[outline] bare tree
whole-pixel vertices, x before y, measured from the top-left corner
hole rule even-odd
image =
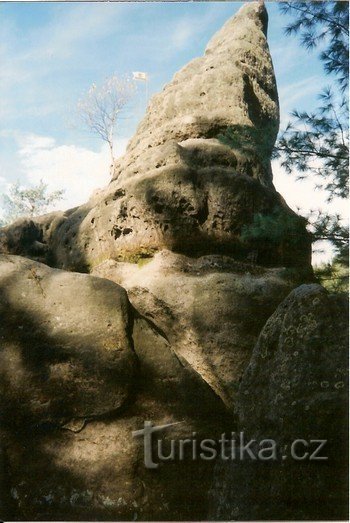
[[[82,99],[78,103],[78,115],[80,120],[87,129],[100,136],[100,138],[108,144],[111,158],[111,173],[112,175],[115,163],[115,154],[114,150],[115,142],[115,134],[118,121],[122,112],[135,93],[136,89],[136,85],[129,75],[121,76],[113,75],[105,80],[101,86],[93,84]]]

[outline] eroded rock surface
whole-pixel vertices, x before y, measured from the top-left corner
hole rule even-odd
[[[239,263],[232,259],[221,255],[212,255],[195,259],[175,254],[168,251],[162,251],[156,255],[152,261],[141,264],[119,263],[109,260],[96,267],[92,273],[112,280],[125,287],[132,304],[140,313],[153,322],[164,333],[176,354],[200,374],[226,405],[232,408],[241,377],[250,359],[253,348],[263,325],[279,304],[290,291],[293,286],[283,275],[284,271],[280,269],[266,269],[250,264]]]
[[[256,2],[245,6],[216,33],[207,46],[204,56],[194,59],[176,74],[171,82],[164,87],[163,91],[152,98],[145,117],[139,126],[135,135],[128,145],[127,153],[116,170],[115,175],[124,178],[183,161],[193,165],[230,167],[240,174],[248,174],[261,181],[264,185],[272,187],[272,180],[269,162],[279,127],[279,116],[278,97],[273,68],[266,37],[267,27],[267,11],[261,3]],[[227,150],[216,140],[219,134],[225,132],[229,126],[241,135],[252,130],[259,130],[260,134],[254,131],[248,146],[244,147],[243,138],[232,150]],[[164,154],[163,144],[168,144],[169,155]],[[176,149],[176,143],[182,147]]]
[[[245,260],[253,253],[258,264],[267,266],[310,267],[310,242],[305,230],[305,223],[300,219],[297,242],[286,232],[279,242],[266,239],[266,244],[257,246],[255,241],[241,240],[243,226],[250,224],[257,213],[265,215],[278,211],[299,221],[273,186],[270,159],[278,128],[279,119],[278,98],[273,68],[266,37],[267,13],[262,3],[252,2],[241,9],[209,42],[204,56],[194,60],[184,67],[162,91],[151,99],[146,115],[128,146],[127,152],[117,165],[113,181],[106,189],[95,194],[87,204],[66,212],[31,221],[29,231],[34,243],[22,242],[19,223],[2,230],[3,251],[35,257],[41,254],[50,266],[87,272],[107,258],[130,262],[152,255],[164,248],[191,256],[219,253]],[[26,221],[23,226],[27,232],[28,225]]]
[[[125,290],[111,282],[87,275],[70,273],[54,269],[21,257],[1,255],[0,260],[1,370],[1,400],[4,419],[12,422],[23,417],[26,423],[46,423],[73,418],[94,417],[121,408],[127,399],[135,372],[136,358],[132,349],[130,307]]]
[[[257,343],[250,363],[242,379],[236,404],[238,419],[238,430],[244,432],[246,442],[253,438],[257,443],[251,446],[257,455],[260,442],[266,438],[273,439],[277,444],[276,460],[262,461],[249,459],[245,453],[245,460],[221,464],[218,468],[214,489],[215,509],[211,515],[212,519],[265,520],[346,520],[348,509],[347,461],[348,449],[348,306],[347,297],[342,295],[329,295],[323,287],[315,285],[301,285],[291,293],[266,323]],[[310,458],[322,440],[326,442],[315,456],[327,458],[320,460]],[[297,439],[294,449],[296,459],[292,453],[292,445]]]
[[[90,520],[177,519],[204,518],[208,509],[208,492],[211,482],[213,463],[197,463],[190,459],[163,464],[155,473],[144,466],[143,439],[131,436],[133,431],[142,429],[147,419],[155,424],[181,423],[164,434],[165,443],[171,437],[178,441],[192,436],[194,430],[201,437],[218,437],[223,429],[232,429],[233,417],[221,400],[196,370],[178,358],[170,344],[153,323],[132,310],[124,289],[112,282],[98,277],[61,271],[20,257],[2,255],[0,259],[0,298],[1,422],[0,441],[3,484],[1,514],[5,520]]]

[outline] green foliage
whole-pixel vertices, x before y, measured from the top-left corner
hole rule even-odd
[[[349,3],[344,1],[281,2],[280,8],[283,13],[290,15],[294,18],[286,27],[286,34],[299,35],[301,44],[309,50],[319,48],[321,61],[327,74],[335,76],[337,82],[333,89],[325,87],[319,96],[320,104],[313,112],[293,110],[292,120],[281,134],[275,149],[274,156],[280,159],[282,165],[290,174],[295,168],[299,180],[311,175],[316,175],[316,188],[322,188],[328,192],[328,202],[336,197],[347,198],[349,194],[348,184],[349,168],[349,134],[348,119],[349,113],[347,92],[349,68]],[[314,241],[327,240],[332,243],[338,257],[338,263],[347,263],[349,249],[347,228],[340,222],[340,216],[311,211],[307,217]]]
[[[258,128],[247,126],[238,125],[234,126],[231,126],[227,128],[224,134],[219,134],[217,138],[218,138],[220,142],[231,147],[232,148],[237,150],[248,156],[257,154],[262,158],[270,159],[271,152],[270,145],[271,141],[267,139],[267,135],[265,130],[263,131]]]
[[[320,266],[315,268],[315,275],[319,282],[329,291],[334,293],[339,292],[349,292],[349,273],[348,266],[346,266],[342,263],[338,263],[337,259],[332,263],[324,264]]]
[[[335,74],[343,91],[348,85],[349,63],[349,5],[347,1],[310,1],[304,2],[290,1],[280,3],[280,8],[282,13],[292,15],[295,19],[287,25],[285,31],[287,35],[299,34],[301,43],[305,47],[310,50],[314,49],[321,44],[324,47],[320,54],[320,58],[327,74]]]
[[[316,176],[320,182],[315,187],[325,189],[328,193],[329,202],[335,197],[348,198],[349,152],[348,107],[348,102],[343,96],[339,100],[328,87],[320,95],[321,104],[315,111],[310,113],[294,110],[292,114],[293,119],[282,133],[275,149],[275,157],[280,158],[281,164],[290,174],[295,168],[298,173],[298,179],[302,179],[311,174]]]
[[[276,209],[270,214],[266,214],[258,213],[254,215],[253,222],[249,225],[243,226],[241,236],[242,242],[249,242],[253,241],[265,244],[278,246],[287,241],[290,246],[297,246],[302,238],[305,239],[305,221],[301,218],[284,210]]]
[[[46,213],[52,204],[62,199],[64,191],[61,190],[52,192],[48,192],[48,186],[41,180],[39,184],[30,188],[22,188],[18,182],[11,186],[7,194],[3,194],[1,197],[4,208],[4,212],[3,225],[10,223],[20,217],[31,217]]]
[[[336,252],[336,259],[338,264],[342,263],[346,265],[348,264],[349,252],[349,234],[348,227],[342,223],[340,215],[330,215],[319,211],[313,219],[311,213],[308,218],[308,219],[313,236],[315,241],[327,240],[331,242]]]

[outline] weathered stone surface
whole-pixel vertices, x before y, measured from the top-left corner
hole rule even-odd
[[[16,519],[67,519],[84,520],[93,518],[107,520],[142,518],[147,520],[164,519],[205,519],[208,512],[208,493],[212,480],[214,462],[188,460],[164,463],[156,472],[144,469],[142,440],[133,440],[130,432],[142,428],[145,419],[160,424],[182,421],[179,426],[162,436],[165,442],[171,437],[178,441],[192,436],[195,431],[198,438],[219,438],[222,432],[234,430],[234,420],[226,405],[232,405],[234,395],[258,333],[267,316],[288,291],[288,285],[280,276],[278,271],[240,264],[222,256],[205,257],[195,260],[165,252],[156,256],[154,261],[145,265],[104,263],[96,273],[128,283],[131,300],[141,311],[134,311],[132,338],[138,363],[134,375],[129,378],[129,394],[123,408],[108,412],[113,395],[119,390],[107,390],[105,385],[97,383],[96,400],[104,409],[105,416],[100,415],[96,421],[90,419],[86,404],[91,398],[77,394],[72,398],[58,383],[52,391],[39,373],[34,384],[27,382],[18,390],[11,385],[4,394],[8,405],[9,396],[22,400],[12,404],[12,412],[16,413],[6,425],[2,439],[6,457],[8,485]],[[59,322],[56,316],[64,314],[71,319],[75,333],[67,333],[70,347],[74,344],[75,358],[79,361],[81,346],[89,326],[96,332],[96,326],[82,301],[86,296],[72,284],[77,279],[81,287],[91,281],[103,287],[110,285],[119,296],[121,288],[106,280],[49,269],[42,265],[15,257],[3,256],[3,289],[11,289],[12,310],[8,307],[7,314],[16,322],[6,323],[5,334],[10,337],[3,348],[12,347],[13,329],[24,322],[23,309],[32,310],[30,327],[31,333],[24,346],[31,350],[45,343],[48,328],[50,347],[61,347],[62,333],[47,322]],[[32,409],[33,394],[45,394],[45,398],[57,402],[57,412],[51,410],[50,403],[41,410],[23,416],[27,408]],[[107,321],[106,310],[95,297],[101,326]],[[79,414],[63,413],[66,400],[70,409],[79,401]],[[48,295],[58,298],[64,310],[53,308]],[[72,293],[80,299],[73,309],[67,307]],[[19,287],[24,295],[20,300],[27,300],[17,313]],[[69,283],[69,296],[60,285],[66,278]],[[98,366],[105,364],[97,345]],[[95,379],[96,370],[90,368],[88,379]],[[40,302],[45,308],[44,325],[40,306]],[[78,323],[77,313],[85,315],[82,322]],[[8,259],[16,262],[10,269]],[[34,364],[29,354],[27,364]],[[49,427],[41,422],[51,420]],[[23,271],[18,271],[19,260]]]
[[[203,57],[197,58],[180,71],[161,93],[152,98],[145,116],[118,165],[112,183],[83,206],[51,217],[44,217],[29,224],[33,243],[23,242],[17,225],[3,230],[7,251],[32,257],[39,248],[44,253],[46,261],[53,266],[87,272],[106,259],[113,258],[122,261],[131,261],[150,256],[164,248],[192,256],[216,253],[222,253],[244,261],[253,253],[258,263],[267,266],[310,267],[310,242],[302,220],[299,241],[294,243],[286,232],[279,245],[267,239],[265,245],[258,248],[254,241],[243,242],[241,237],[242,227],[251,223],[255,214],[270,214],[278,210],[290,216],[296,216],[273,187],[270,158],[278,128],[278,99],[273,69],[266,38],[267,12],[260,2],[252,2],[241,9],[211,40]],[[235,137],[229,147],[221,141],[228,132]]]
[[[0,434],[2,489],[1,518],[8,520],[132,520],[136,517],[148,520],[205,518],[208,508],[208,496],[214,463],[198,463],[190,459],[162,464],[156,472],[144,468],[143,438],[133,439],[132,431],[142,429],[145,421],[149,420],[156,424],[182,422],[161,436],[166,442],[171,437],[178,441],[192,436],[193,430],[201,437],[218,437],[223,429],[232,430],[232,416],[221,400],[195,370],[178,358],[169,343],[152,322],[144,318],[130,307],[125,291],[113,282],[88,275],[68,273],[19,257],[2,255],[0,259],[0,285],[1,429]]]
[[[214,519],[263,520],[346,520],[348,507],[347,499],[348,413],[348,305],[346,296],[329,294],[320,285],[303,285],[294,290],[270,318],[261,333],[250,363],[242,379],[237,400],[238,429],[244,432],[246,441],[254,438],[258,443],[252,446],[256,451],[259,447],[259,442],[266,438],[273,438],[277,443],[277,461],[254,461],[247,458],[241,462],[222,463],[218,469],[214,495],[216,506],[211,516]],[[328,458],[320,461],[309,458],[318,446],[317,440],[328,441],[318,454]],[[307,453],[306,459],[293,459],[292,444],[297,439],[302,440],[293,448],[298,458]]]
[[[51,258],[49,245],[53,231],[56,225],[60,223],[73,209],[66,212],[54,212],[38,217],[32,218],[20,218],[11,224],[0,228],[0,254],[11,254],[25,256],[36,261],[50,264]]]
[[[126,155],[117,167],[115,176],[121,175],[123,178],[136,175],[134,170],[143,172],[150,167],[156,168],[155,160],[172,164],[177,157],[180,161],[182,155],[176,152],[175,147],[171,158],[154,149],[167,143],[179,143],[184,146],[187,155],[198,158],[197,143],[199,152],[208,146],[209,151],[206,155],[210,166],[221,164],[216,158],[224,157],[224,165],[232,167],[242,174],[248,174],[247,165],[254,164],[257,179],[267,186],[271,186],[272,182],[269,166],[271,152],[278,132],[279,118],[278,98],[275,77],[266,37],[267,27],[267,13],[263,3],[253,2],[246,5],[217,32],[208,44],[204,56],[194,59],[176,74],[171,82],[166,85],[162,92],[153,97],[149,104],[146,116],[140,124],[134,137],[129,143]],[[249,155],[247,149],[228,152],[216,141],[211,139],[226,131],[229,126],[241,131],[247,129],[257,129],[261,132],[252,141]]]
[[[4,227],[0,229],[0,248],[2,253],[8,252],[14,254],[20,254],[24,252],[31,256],[35,256],[35,247],[40,240],[42,240],[42,235],[38,226],[30,219],[23,218],[15,221],[14,223],[9,226]],[[44,257],[45,259],[45,252]]]
[[[294,286],[283,277],[283,271],[276,269],[267,270],[253,265],[237,263],[230,258],[218,255],[213,255],[194,259],[162,250],[151,262],[142,264],[118,263],[112,260],[106,261],[94,269],[93,274],[111,279],[126,288],[132,304],[143,315],[152,321],[169,341],[173,349],[181,360],[187,362],[210,386],[222,399],[225,404],[232,407],[242,374],[250,359],[253,347],[262,328],[267,319]]]
[[[281,245],[272,245],[267,241],[266,246],[258,248],[254,242],[242,242],[240,238],[242,227],[251,222],[255,213],[268,214],[279,208],[291,216],[295,216],[277,192],[265,188],[257,181],[248,176],[236,175],[219,168],[194,172],[189,169],[179,169],[169,168],[155,176],[147,176],[129,181],[124,185],[114,182],[100,194],[100,201],[94,200],[79,208],[57,214],[51,223],[51,216],[30,222],[31,237],[38,237],[47,263],[60,268],[81,271],[89,271],[106,259],[112,258],[122,261],[137,261],[141,258],[150,258],[157,252],[165,248],[192,256],[214,253],[223,253],[245,261],[253,253],[258,263],[267,266],[284,266],[304,269],[310,266],[310,242],[301,223],[300,241],[297,246],[286,237]],[[31,244],[10,240],[5,252],[15,252],[43,260],[37,254],[38,242],[34,240]],[[15,235],[12,231],[13,225],[2,231],[11,238],[19,237],[17,223]],[[29,227],[25,221],[25,231]]]
[[[52,433],[17,433],[6,439],[6,448],[8,477],[6,482],[15,505],[12,518],[7,515],[6,520],[39,521],[57,520],[92,521],[132,521],[137,519],[149,521],[165,520],[188,521],[193,518],[204,520],[208,512],[208,497],[213,471],[213,462],[194,461],[187,459],[180,461],[161,463],[158,470],[146,469],[143,462],[143,438],[132,438],[132,431],[142,429],[146,411],[158,423],[185,422],[178,427],[186,427],[180,430],[175,427],[158,436],[163,442],[164,453],[168,452],[166,445],[171,437],[176,441],[190,437],[199,424],[189,423],[185,415],[179,418],[159,404],[149,402],[143,406],[137,405],[120,419],[90,422],[81,432],[59,431]],[[221,432],[207,429],[199,434],[203,437],[218,438]]]
[[[134,383],[134,396],[125,409],[116,415],[90,421],[84,426],[73,426],[52,430],[30,430],[25,426],[19,426],[16,431],[3,434],[2,441],[6,451],[6,487],[13,505],[12,515],[5,511],[6,519],[27,520],[74,520],[78,521],[97,520],[176,520],[205,519],[208,512],[208,494],[211,484],[214,462],[193,461],[189,458],[161,463],[156,471],[145,469],[144,461],[143,438],[132,438],[132,432],[143,428],[145,419],[157,424],[181,423],[156,435],[162,440],[164,452],[168,452],[169,438],[179,441],[193,436],[194,431],[198,438],[218,438],[222,430],[232,430],[232,416],[203,380],[187,366],[183,365],[174,354],[166,340],[144,319],[136,317],[133,334],[136,353],[139,359],[139,373]],[[159,463],[154,453],[154,461]]]
[[[256,213],[269,214],[277,210],[295,216],[272,185],[270,157],[278,127],[278,101],[273,70],[266,40],[267,15],[262,3],[251,2],[210,41],[204,57],[196,59],[177,74],[164,91],[151,100],[147,113],[118,166],[111,184],[78,208],[16,223],[0,230],[0,252],[21,254],[59,268],[89,272],[95,276],[68,273],[13,256],[0,256],[0,340],[3,417],[0,454],[7,498],[3,503],[4,520],[208,520],[208,492],[213,478],[213,462],[188,459],[162,463],[157,471],[144,468],[142,440],[132,438],[132,431],[139,430],[147,419],[157,425],[182,422],[161,436],[168,450],[171,436],[176,442],[197,433],[198,438],[215,438],[236,429],[233,409],[237,407],[241,426],[255,434],[270,428],[276,406],[275,436],[284,442],[293,418],[280,419],[286,403],[295,399],[279,395],[282,384],[275,376],[291,373],[299,385],[325,368],[316,357],[309,366],[310,350],[307,342],[296,367],[285,336],[284,309],[278,309],[275,330],[287,344],[287,360],[281,359],[282,349],[274,333],[268,371],[245,371],[262,326],[293,287],[284,270],[270,267],[310,268],[310,244],[303,224],[298,246],[284,237],[279,245],[268,241],[264,247],[242,242],[241,233]],[[239,502],[231,494],[231,468],[225,468],[218,481],[222,502],[213,519],[227,519],[249,513],[259,520],[270,512],[264,500],[275,493],[283,505],[290,472],[279,484],[270,473],[273,491],[257,481],[257,502],[251,496],[249,471],[239,468]],[[244,382],[255,402],[249,406],[242,397]],[[276,382],[271,399],[266,389],[271,374]],[[318,329],[331,329],[328,318],[321,317]],[[234,136],[234,144],[224,145],[221,134]],[[251,363],[251,370],[257,361],[262,334]],[[322,409],[324,397],[320,394],[315,401]],[[289,308],[299,310],[298,297]],[[303,404],[304,389],[296,404]],[[300,320],[291,313],[293,324]]]
[[[131,329],[128,299],[125,290],[111,282],[87,275],[68,273],[19,257],[2,255],[0,259],[1,375],[1,407],[5,422],[14,422],[39,423],[62,422],[74,418],[89,418],[120,409],[127,399],[135,370],[136,359],[132,350]]]

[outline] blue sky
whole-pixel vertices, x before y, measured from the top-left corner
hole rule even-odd
[[[74,127],[72,115],[79,97],[94,82],[99,83],[112,74],[145,71],[149,74],[149,95],[159,91],[175,72],[193,58],[202,54],[209,39],[241,6],[241,2],[182,2],[56,3],[12,2],[0,4],[0,122],[0,193],[7,189],[9,183],[18,180],[25,185],[38,182],[42,177],[52,189],[66,188],[66,200],[59,205],[65,207],[83,202],[94,189],[108,182],[108,157],[106,148],[97,138]],[[284,36],[283,30],[288,18],[280,13],[276,2],[269,2],[269,42],[279,89],[282,124],[288,120],[288,114],[293,108],[310,109],[315,106],[317,94],[323,85],[331,83],[331,79],[325,76],[316,53],[309,53],[301,48],[296,38]],[[308,208],[313,202],[317,208],[324,205],[324,194],[314,192],[312,183],[296,182],[274,165],[276,186],[292,207]],[[142,86],[118,134],[120,152],[134,132],[138,122],[144,113],[146,104],[144,86]]]

